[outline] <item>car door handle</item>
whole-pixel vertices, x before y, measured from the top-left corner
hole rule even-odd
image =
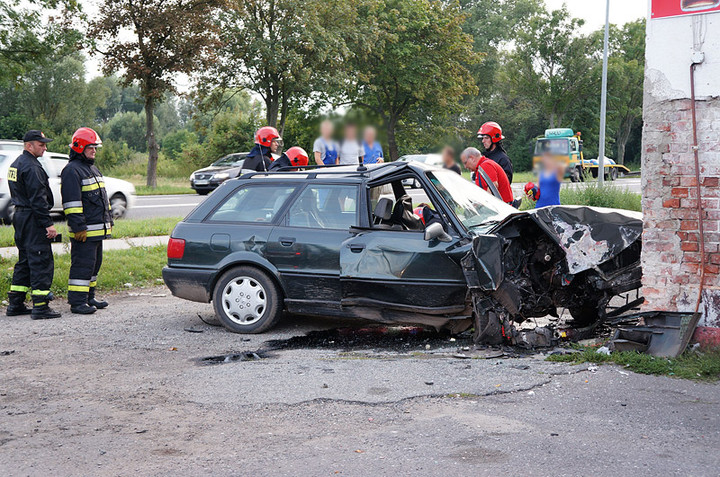
[[[365,245],[363,244],[351,244],[350,246],[349,244],[350,251],[354,253],[358,253],[362,252],[365,248]]]
[[[295,243],[296,239],[292,237],[279,237],[279,241],[282,246],[289,247],[293,245]]]

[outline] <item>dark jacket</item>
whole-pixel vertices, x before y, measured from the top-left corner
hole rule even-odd
[[[487,150],[485,151],[484,156],[490,159],[499,164],[505,173],[511,183],[512,183],[513,173],[513,167],[512,163],[510,159],[505,152],[500,146],[496,146],[494,150],[491,151]]]
[[[52,226],[53,222],[50,216],[50,211],[54,204],[54,198],[49,183],[48,176],[37,158],[25,150],[12,164],[8,170],[8,183],[13,204],[17,207],[30,209],[38,226],[45,228]]]
[[[61,189],[63,206],[72,238],[76,232],[87,230],[89,240],[102,240],[111,236],[113,221],[110,206],[104,184],[103,176],[93,162],[88,161],[83,155],[71,151],[69,163],[65,166],[61,174]]]
[[[271,156],[270,148],[268,147],[256,144],[250,152],[244,161],[242,168],[261,172],[268,171],[272,163],[270,158]]]
[[[273,162],[269,168],[269,170],[279,170],[280,168],[287,167],[291,167],[292,165],[289,158],[283,153],[278,159]]]

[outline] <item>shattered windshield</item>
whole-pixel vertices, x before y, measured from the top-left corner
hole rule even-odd
[[[427,172],[428,177],[434,186],[465,227],[469,229],[481,225],[490,225],[503,219],[517,210],[497,199],[474,184],[466,180],[456,173],[449,170]]]

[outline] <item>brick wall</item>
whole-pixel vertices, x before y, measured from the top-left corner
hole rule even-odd
[[[644,226],[642,259],[643,265],[643,292],[646,299],[645,310],[693,311],[696,303],[700,274],[700,263],[696,181],[694,163],[690,99],[658,101],[646,96],[644,112],[642,173]],[[701,196],[704,221],[706,261],[705,270],[705,290],[701,307],[704,313],[701,325],[720,326],[720,97],[696,101],[700,165]]]

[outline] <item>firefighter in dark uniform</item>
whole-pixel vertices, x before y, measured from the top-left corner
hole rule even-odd
[[[513,177],[513,165],[504,148],[502,142],[505,138],[499,124],[495,122],[485,122],[478,131],[478,137],[481,141],[485,150],[483,155],[499,164],[507,176],[510,183],[512,183]]]
[[[96,151],[102,144],[101,139],[93,129],[84,127],[74,133],[70,147],[70,160],[61,173],[61,188],[63,207],[68,223],[71,247],[71,265],[68,286],[68,299],[72,313],[89,314],[108,306],[107,302],[96,299],[95,292],[97,277],[102,261],[102,241],[111,236],[113,221],[102,174],[94,164]]]
[[[295,146],[290,148],[280,156],[277,160],[273,162],[269,169],[271,171],[279,170],[286,167],[288,168],[293,167],[304,167],[308,165],[309,159],[307,152],[299,146]]]
[[[55,201],[49,185],[48,176],[38,160],[47,149],[46,143],[53,141],[38,130],[30,130],[24,136],[24,151],[12,164],[8,170],[8,182],[11,196],[15,209],[13,224],[15,231],[14,239],[19,252],[8,297],[9,305],[5,314],[12,316],[31,314],[31,319],[44,319],[59,318],[61,314],[51,309],[48,304],[52,297],[50,290],[54,272],[54,262],[51,245],[52,241],[58,234],[49,215]],[[24,305],[27,291],[31,292],[33,304],[32,311]]]
[[[255,145],[246,157],[242,168],[255,171],[262,172],[268,171],[272,163],[272,154],[278,149],[280,137],[276,128],[268,126],[257,129],[255,136]]]

